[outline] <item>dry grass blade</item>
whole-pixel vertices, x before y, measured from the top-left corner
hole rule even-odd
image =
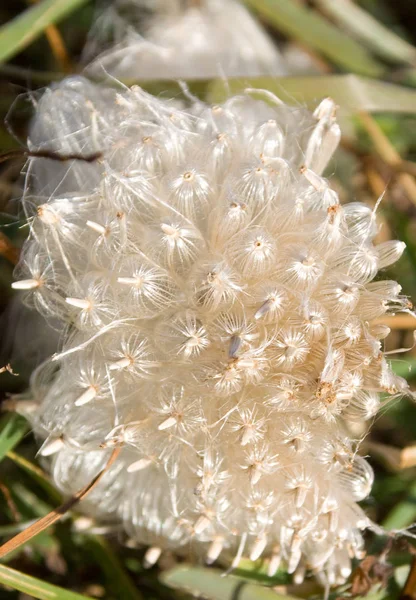
[[[33,6],[8,23],[7,23],[0,28],[0,63],[10,59],[43,33],[46,27],[62,19],[87,2],[87,0],[45,0]]]
[[[329,95],[339,105],[341,114],[349,114],[364,111],[371,113],[386,112],[415,114],[416,106],[416,91],[407,87],[349,74],[351,75],[337,75],[301,76],[274,78],[265,77],[246,79],[230,79],[226,82],[219,80],[212,81],[208,87],[208,100],[214,103],[219,103],[227,99],[230,94],[237,94],[243,92],[247,87],[268,90],[278,96],[281,100],[290,104],[298,103],[305,104],[311,108],[315,108],[319,100]]]
[[[397,165],[397,169],[399,172],[403,172],[408,173],[416,177],[416,163],[411,161],[402,160],[400,164]]]
[[[45,34],[60,67],[64,72],[71,72],[73,69],[68,53],[65,46],[61,35],[58,29],[55,25],[49,25],[45,30]]]
[[[45,28],[45,34],[48,40],[50,46],[58,64],[64,72],[71,72],[73,69],[70,57],[66,48],[62,37],[56,25],[52,24]],[[38,3],[40,0],[29,0],[34,4]]]
[[[91,154],[83,155],[75,153],[73,154],[61,154],[48,150],[30,151],[21,149],[17,149],[1,154],[0,155],[0,163],[19,158],[44,158],[60,162],[64,162],[72,160],[77,160],[89,163],[94,162],[102,158],[102,152],[96,152]]]
[[[416,556],[412,562],[411,568],[405,585],[401,595],[400,594],[399,600],[416,600]]]
[[[380,318],[375,320],[375,323],[387,325],[390,329],[399,330],[404,330],[402,329],[411,330],[416,330],[416,319],[410,314],[398,314],[396,315],[392,315],[384,316]]]
[[[7,259],[11,264],[16,265],[19,260],[20,252],[18,248],[16,248],[6,235],[0,231],[0,255]],[[7,368],[4,370],[8,370]]]
[[[6,503],[15,521],[18,522],[21,520],[21,516],[17,508],[11,495],[10,491],[6,485],[4,483],[0,482],[0,491],[3,495],[6,501]]]
[[[416,445],[406,447],[402,449],[369,440],[364,443],[365,450],[381,459],[385,465],[394,472],[401,471],[416,466]]]
[[[363,126],[374,144],[376,151],[382,160],[390,167],[394,169],[399,168],[402,162],[400,155],[391,143],[372,116],[362,110],[360,113],[360,119]],[[416,205],[416,182],[413,176],[406,173],[401,173],[397,176],[397,180],[404,190],[412,203]]]
[[[47,515],[39,520],[22,532],[18,534],[0,547],[0,558],[2,558],[11,552],[27,542],[50,526],[60,520],[62,516],[75,506],[79,502],[85,498],[98,484],[104,475],[115,461],[120,453],[120,448],[113,449],[113,451],[104,469],[85,487],[60,506],[52,511]]]
[[[410,468],[416,466],[416,445],[408,446],[401,451],[401,461],[400,465],[402,469]]]

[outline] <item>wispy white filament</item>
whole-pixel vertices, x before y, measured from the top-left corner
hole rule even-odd
[[[253,561],[262,556],[270,559],[269,573],[273,575],[282,561],[299,582],[308,569],[329,583],[344,581],[350,572],[350,558],[363,556],[362,530],[370,523],[357,503],[370,493],[373,476],[367,461],[357,455],[358,443],[348,437],[345,421],[370,419],[378,409],[381,394],[394,396],[406,393],[407,383],[392,373],[381,346],[388,331],[373,321],[389,311],[409,310],[396,282],[373,280],[381,268],[397,260],[405,247],[399,242],[376,245],[373,211],[359,203],[342,206],[322,173],[340,137],[333,103],[326,99],[314,114],[276,102],[269,104],[250,94],[234,97],[218,107],[197,102],[186,107],[150,97],[137,87],[118,93],[95,86],[80,78],[71,78],[45,92],[39,103],[29,146],[82,155],[99,147],[104,161],[60,163],[30,158],[24,204],[31,219],[31,234],[22,255],[20,288],[42,313],[66,326],[61,354],[33,375],[32,393],[39,406],[29,416],[39,437],[47,440],[40,453],[51,456],[51,472],[58,486],[67,493],[80,489],[105,465],[112,447],[121,446],[120,456],[88,499],[95,512],[123,520],[130,536],[151,547],[145,558],[150,566],[167,547],[178,551],[190,545],[211,563],[225,551],[240,559],[243,550]]]

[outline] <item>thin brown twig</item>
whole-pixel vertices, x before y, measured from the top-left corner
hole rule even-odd
[[[0,558],[2,558],[11,552],[15,550],[61,519],[64,515],[89,494],[98,484],[104,475],[115,461],[120,453],[121,448],[115,448],[112,453],[104,469],[86,486],[57,508],[53,510],[48,514],[37,521],[22,532],[18,534],[0,547]]]
[[[48,150],[41,150],[33,151],[21,149],[16,149],[0,154],[0,164],[9,160],[12,160],[16,158],[25,158],[29,157],[38,158],[46,158],[60,162],[64,162],[72,160],[77,160],[89,163],[94,162],[102,158],[102,152],[97,152],[85,155],[81,155],[76,153],[68,154],[62,154]]]

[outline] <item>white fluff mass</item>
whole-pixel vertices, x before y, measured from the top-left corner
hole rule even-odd
[[[360,442],[352,438],[346,423],[371,419],[386,398],[406,393],[407,383],[393,374],[382,347],[389,330],[378,322],[384,314],[409,310],[398,283],[380,279],[378,272],[398,260],[405,247],[401,242],[372,243],[378,231],[374,210],[356,201],[342,206],[322,173],[341,138],[332,100],[324,100],[313,114],[302,107],[289,107],[267,93],[244,93],[215,107],[196,101],[164,101],[150,96],[138,87],[109,90],[74,76],[46,90],[39,101],[29,140],[31,150],[86,157],[100,151],[103,157],[94,161],[29,158],[24,203],[31,227],[15,285],[41,313],[62,323],[62,350],[33,374],[31,402],[19,408],[30,417],[57,486],[69,495],[88,483],[104,467],[114,447],[122,452],[87,501],[97,515],[122,521],[130,537],[152,548],[148,560],[155,561],[162,550],[191,551],[213,562],[223,554],[268,559],[270,575],[282,564],[300,580],[308,570],[329,584],[343,582],[351,573],[351,558],[364,556],[362,532],[370,522],[357,503],[369,495],[374,477],[370,465],[356,453]]]
[[[100,53],[86,71],[91,75],[102,77],[108,74],[129,81],[161,79],[207,79],[221,76],[250,77],[269,75],[277,76],[286,74],[285,62],[271,39],[249,12],[238,0],[159,0],[150,4],[147,18],[143,19],[143,11],[146,3],[142,0],[117,0],[100,16],[91,38],[88,55]],[[106,51],[101,52],[99,40],[102,30],[112,30],[112,43]]]

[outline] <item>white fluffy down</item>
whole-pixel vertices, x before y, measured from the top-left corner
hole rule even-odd
[[[333,102],[326,99],[314,112],[247,95],[232,97],[219,107],[196,102],[186,106],[153,98],[136,87],[118,92],[98,87],[81,78],[70,78],[46,91],[40,101],[30,137],[31,148],[84,156],[101,150],[103,158],[94,162],[29,159],[24,203],[31,225],[16,283],[40,312],[63,323],[62,352],[34,373],[32,384],[34,402],[20,409],[30,415],[35,431],[44,442],[41,453],[52,456],[50,468],[57,486],[69,494],[86,484],[106,463],[113,447],[121,446],[121,454],[89,499],[97,514],[122,520],[129,534],[139,542],[151,545],[153,559],[165,548],[181,551],[189,545],[213,563],[223,551],[245,553],[253,560],[269,556],[271,575],[282,560],[299,581],[307,568],[329,583],[344,581],[350,573],[350,558],[363,556],[362,530],[370,523],[357,503],[370,493],[373,476],[368,463],[357,454],[358,441],[349,439],[345,421],[370,419],[379,409],[379,395],[398,395],[406,392],[406,382],[392,373],[381,344],[389,329],[376,322],[380,315],[408,309],[397,282],[374,280],[379,270],[398,260],[405,246],[397,241],[373,245],[377,229],[373,210],[358,202],[341,206],[336,193],[321,175],[340,138]]]
[[[130,82],[157,79],[207,79],[224,76],[233,77],[280,76],[286,74],[285,62],[272,40],[244,6],[237,0],[159,0],[149,5],[150,10],[147,19],[143,19],[143,11],[146,3],[142,0],[115,0],[104,14],[100,16],[92,34],[87,55],[98,55],[87,70],[90,75],[103,77],[108,74]],[[103,52],[99,41],[102,31],[112,30],[112,45]]]

